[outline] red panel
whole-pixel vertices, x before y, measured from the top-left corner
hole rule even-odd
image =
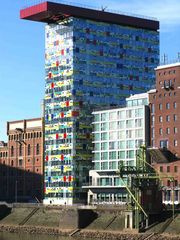
[[[54,83],[51,83],[51,88],[54,88]]]
[[[79,112],[77,111],[72,111],[72,116],[77,117],[75,116],[79,116]]]
[[[64,181],[65,183],[66,181],[66,176],[63,177]]]
[[[51,71],[48,75],[49,78],[52,78],[52,74]]]
[[[64,133],[64,138],[67,138],[67,133]]]
[[[61,155],[61,160],[64,160],[64,155]]]
[[[49,159],[47,155],[46,157],[46,161],[50,160]]]
[[[60,138],[59,137],[58,133],[57,135],[56,133],[56,139]]]
[[[66,107],[69,107],[69,101],[66,101]]]
[[[32,6],[27,8],[20,11],[20,17],[21,19],[29,17],[33,15],[38,14],[42,12],[44,12],[48,10],[48,6],[47,2],[43,2],[43,3]]]
[[[64,113],[62,111],[61,116],[62,119],[64,117]]]

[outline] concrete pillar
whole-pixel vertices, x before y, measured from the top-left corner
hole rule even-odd
[[[114,192],[112,195],[112,201],[114,204]]]
[[[134,226],[133,222],[134,224],[133,217],[133,211],[125,211],[125,229],[133,229],[133,224]]]

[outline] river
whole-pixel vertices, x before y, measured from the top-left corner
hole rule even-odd
[[[21,234],[16,233],[0,232],[0,240],[72,240],[75,238],[71,237],[54,236],[53,236],[42,234],[33,234],[19,233]],[[86,240],[91,240],[87,238],[86,238]],[[77,238],[75,239],[77,240]]]

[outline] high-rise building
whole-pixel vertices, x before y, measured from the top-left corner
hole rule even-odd
[[[0,186],[1,184],[0,193],[0,201],[19,201],[23,202],[32,201],[42,201],[43,197],[43,185],[44,187],[43,178],[43,122],[42,118],[38,118],[34,119],[30,119],[7,122],[7,126],[8,142],[7,144],[0,142]]]
[[[179,89],[180,83],[180,63],[173,63],[175,64],[163,65],[156,68],[156,89],[149,92],[151,111],[151,145],[155,147],[162,148],[164,147],[169,149],[176,157],[180,158],[180,150],[179,146],[180,142],[180,121],[179,123],[180,115],[180,87]]]
[[[88,190],[88,204],[97,203],[122,203],[127,201],[127,193],[118,173],[119,165],[121,164],[125,166],[136,166],[136,159],[137,151],[141,145],[149,146],[149,117],[148,94],[144,93],[145,94],[136,94],[126,99],[127,103],[127,107],[105,110],[101,110],[93,112],[94,120],[93,124],[94,128],[93,132],[94,138],[94,156],[93,160],[95,169],[90,171],[90,177],[89,186],[84,188]]]
[[[120,105],[124,103],[126,97],[133,93],[141,93],[151,88],[155,81],[154,70],[158,63],[159,59],[159,22],[153,19],[109,12],[50,2],[45,2],[23,9],[20,14],[21,18],[34,21],[47,23],[45,30],[45,69],[46,73],[45,96],[45,190],[45,198],[44,203],[67,204],[72,204],[78,202],[82,202],[86,197],[86,192],[80,187],[88,181],[88,174],[92,157],[92,133],[92,117],[91,113],[94,107],[101,106]]]
[[[178,62],[176,63],[169,64],[158,66],[156,69],[156,89],[150,91],[149,94],[151,114],[151,144],[155,151],[159,148],[161,152],[166,152],[166,157],[162,157],[162,155],[157,154],[152,159],[152,164],[160,174],[167,176],[171,176],[171,178],[163,178],[163,202],[166,204],[180,204],[180,180],[179,176],[180,168],[180,123],[179,118],[180,120],[180,63]],[[174,181],[171,179],[174,178]]]

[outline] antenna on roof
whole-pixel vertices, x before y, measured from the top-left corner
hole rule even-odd
[[[162,64],[164,64],[164,65],[168,63],[168,55],[164,54],[162,57]]]
[[[180,61],[180,52],[178,52],[178,61]]]
[[[101,8],[102,9],[100,10],[104,12],[107,8],[107,6],[103,6],[102,4]]]

